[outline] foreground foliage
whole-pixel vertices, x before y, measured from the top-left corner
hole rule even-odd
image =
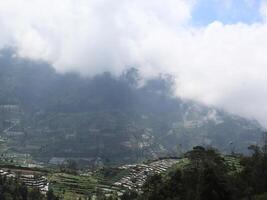
[[[191,162],[182,169],[176,169],[172,171],[167,175],[157,175],[150,177],[139,193],[129,191],[124,194],[121,199],[124,200],[201,200],[241,200],[245,199],[254,200],[262,200],[267,199],[267,155],[266,146],[262,148],[256,146],[252,146],[248,149],[252,150],[252,156],[236,156],[240,161],[242,168],[241,172],[239,169],[233,170],[225,161],[224,157],[222,156],[216,151],[212,149],[206,149],[202,147],[196,147],[185,155]],[[113,197],[109,197],[109,199],[117,199]]]
[[[6,176],[0,176],[0,199],[3,200],[58,200],[58,198],[54,195],[52,191],[47,191],[49,192],[45,195],[42,194],[39,190],[35,188],[31,189],[27,188],[25,184],[19,182],[19,180],[11,178],[7,178]]]

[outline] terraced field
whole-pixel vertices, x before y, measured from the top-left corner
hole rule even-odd
[[[94,178],[87,176],[83,176],[73,175],[62,173],[52,173],[48,178],[52,188],[53,188],[54,192],[65,199],[75,199],[81,197],[87,196],[91,194],[95,191],[97,182]]]
[[[228,168],[230,169],[231,173],[237,173],[241,172],[243,168],[240,163],[240,160],[237,158],[233,156],[224,156],[225,161]]]
[[[71,200],[79,198],[86,199],[86,197],[97,195],[98,191],[103,191],[109,193],[114,192],[112,191],[120,192],[121,188],[113,186],[112,184],[112,180],[109,180],[109,181],[98,173],[97,176],[89,176],[73,175],[62,173],[52,173],[48,178],[51,188],[53,188],[54,192],[61,197],[67,200]]]
[[[167,173],[170,171],[177,169],[181,169],[188,165],[191,162],[186,158],[173,160],[163,160],[153,161],[145,163],[132,165],[126,165],[119,167],[110,167],[102,168],[96,171],[83,171],[76,175],[72,174],[62,173],[54,169],[25,168],[7,165],[2,165],[2,169],[10,170],[16,173],[31,174],[41,174],[47,177],[50,184],[49,186],[61,199],[70,200],[80,199],[84,200],[90,197],[116,192],[120,194],[128,188],[137,189],[141,186],[148,176],[157,173]],[[239,160],[239,159],[233,156],[223,156],[227,166],[229,167],[231,173],[237,173],[243,170]]]

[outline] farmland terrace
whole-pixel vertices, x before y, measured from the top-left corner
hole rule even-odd
[[[121,167],[118,167],[123,170],[127,170],[129,173],[124,176],[113,184],[116,186],[122,186],[123,188],[130,189],[134,189],[138,190],[145,182],[148,177],[153,175],[156,174],[164,173],[165,172],[174,165],[182,161],[180,160],[182,159],[164,159],[156,161],[146,164],[125,165]]]

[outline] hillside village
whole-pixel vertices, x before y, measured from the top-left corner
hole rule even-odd
[[[9,178],[17,178],[28,187],[34,188],[38,188],[43,194],[46,194],[48,192],[49,188],[49,183],[47,179],[47,177],[41,175],[29,174],[22,174],[18,172],[16,172],[9,170],[2,170],[1,168],[0,172],[0,176],[5,176]]]
[[[108,178],[103,178],[101,174],[101,169],[94,171],[90,170],[86,172],[86,169],[77,171],[77,174],[69,174],[55,170],[52,168],[45,168],[49,171],[44,171],[40,168],[30,168],[10,165],[10,169],[6,165],[1,168],[0,165],[0,176],[4,176],[9,178],[18,179],[28,187],[31,188],[38,188],[44,195],[51,189],[60,196],[76,195],[79,197],[90,194],[94,196],[97,195],[95,191],[101,191],[105,194],[108,195],[114,192],[121,194],[128,189],[138,191],[145,182],[148,177],[157,173],[164,173],[174,165],[178,163],[183,164],[181,163],[187,162],[182,159],[174,158],[166,158],[162,159],[156,160],[144,163],[129,165],[124,165],[113,168],[105,168],[110,171],[114,170],[120,173],[118,176],[114,175],[111,182]],[[73,187],[75,184],[75,190]]]
[[[148,164],[144,164],[126,165],[119,167],[121,169],[130,171],[129,172],[129,174],[121,178],[121,179],[114,183],[114,185],[119,186],[121,186],[128,189],[134,189],[138,190],[145,182],[148,177],[157,173],[163,173],[167,171],[171,167],[179,162],[179,159],[163,159],[161,160],[155,161]]]

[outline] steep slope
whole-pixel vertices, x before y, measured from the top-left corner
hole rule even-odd
[[[0,125],[2,136],[8,139],[10,151],[29,153],[42,160],[49,161],[52,157],[74,159],[86,163],[95,163],[97,159],[107,163],[130,162],[140,160],[144,158],[153,158],[169,154],[176,154],[187,150],[196,145],[211,145],[225,151],[244,151],[248,145],[259,142],[261,135],[262,128],[257,122],[229,114],[223,111],[203,105],[193,101],[172,97],[173,81],[171,76],[161,75],[153,79],[147,80],[143,85],[139,85],[140,77],[136,69],[130,69],[117,78],[109,73],[105,73],[92,77],[84,78],[74,73],[62,74],[57,73],[49,64],[38,61],[31,61],[17,57],[12,50],[6,49],[0,53]],[[20,108],[19,114],[12,118],[12,110],[4,109],[10,107]],[[6,129],[14,124],[16,119],[16,126],[7,133]]]

